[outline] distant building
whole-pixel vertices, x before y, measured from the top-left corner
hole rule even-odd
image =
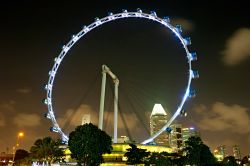
[[[10,154],[4,153],[6,152],[1,152],[0,155],[0,165],[2,166],[6,165],[10,165],[12,162],[13,158],[13,154],[12,153]]]
[[[169,140],[170,140],[170,146],[174,151],[178,151],[183,145],[182,132],[182,125],[180,124],[173,124],[169,127],[172,129]]]
[[[117,138],[117,143],[130,143],[130,141],[129,137],[125,136],[119,136],[121,137]]]
[[[89,114],[84,114],[82,117],[82,121],[81,125],[88,124],[86,123],[91,123],[91,115]]]
[[[220,161],[222,161],[226,156],[226,146],[225,145],[221,145],[215,149],[214,152],[214,156]],[[219,158],[215,156],[217,156],[221,157]]]
[[[196,130],[194,129],[196,128],[190,127],[188,128],[182,128],[182,140],[184,148],[185,146],[185,142],[188,141],[189,138],[193,136],[196,137],[200,137],[200,133]]]
[[[167,122],[167,114],[161,104],[155,104],[153,108],[153,110],[150,117],[150,134],[153,135],[161,129]],[[154,139],[154,142],[158,145],[169,146],[169,133],[165,132],[164,132],[158,136],[158,137]]]
[[[241,158],[240,149],[238,145],[234,145],[233,148],[233,154],[235,158],[235,159],[240,160]]]

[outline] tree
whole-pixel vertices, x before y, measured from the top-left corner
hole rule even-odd
[[[184,149],[184,154],[186,154],[186,162],[191,165],[206,166],[214,165],[216,164],[216,160],[212,153],[210,151],[208,146],[204,144],[203,143],[200,137],[190,137],[186,142],[186,146]]]
[[[29,156],[29,152],[23,149],[17,149],[15,153],[15,156],[14,161],[20,160],[25,158]]]
[[[228,156],[224,158],[222,162],[223,164],[223,166],[237,166],[238,165],[234,157],[235,156]]]
[[[91,123],[82,125],[76,127],[75,131],[71,132],[69,136],[69,140],[68,143],[69,149],[71,152],[71,157],[77,160],[79,166],[83,163],[83,164],[89,166],[89,165],[93,166],[98,165],[103,162],[103,159],[102,154],[109,153],[111,153],[112,147],[112,141],[110,136],[103,131],[101,130],[96,126]]]
[[[149,156],[150,153],[145,151],[147,150],[145,149],[144,149],[136,148],[138,147],[134,144],[130,144],[128,145],[132,148],[128,148],[127,151],[124,156],[127,157],[127,164],[139,164],[143,163],[145,158]]]
[[[31,165],[31,163],[29,157],[30,156],[28,151],[27,151],[23,149],[17,149],[16,153],[15,154],[15,159],[14,157],[15,165],[18,166],[22,166]]]
[[[50,137],[44,137],[46,138],[36,140],[34,144],[31,148],[30,150],[31,154],[32,157],[40,161],[46,161],[52,163],[50,162],[60,161],[64,159],[64,154],[62,149],[60,148],[59,147],[61,141],[59,140],[56,141],[54,140]]]
[[[245,156],[246,157],[243,157],[241,162],[242,166],[244,164],[250,163],[250,156]]]

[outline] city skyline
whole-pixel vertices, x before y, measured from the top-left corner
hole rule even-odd
[[[10,2],[2,3],[1,10],[1,63],[0,126],[0,150],[6,151],[7,146],[10,150],[15,143],[17,133],[21,130],[26,134],[20,141],[20,147],[27,149],[33,144],[36,139],[50,135],[56,138],[56,134],[50,133],[51,122],[44,118],[43,114],[47,112],[46,107],[41,102],[45,95],[44,86],[48,79],[48,73],[53,64],[53,59],[58,56],[63,45],[84,26],[94,21],[95,17],[104,17],[110,12],[121,12],[123,8],[133,12],[139,7],[148,14],[151,10],[155,10],[159,17],[169,16],[173,24],[182,24],[184,36],[190,36],[192,41],[191,50],[196,51],[198,56],[198,61],[194,63],[194,67],[200,72],[200,79],[194,80],[192,86],[197,92],[197,98],[188,100],[185,106],[187,117],[178,117],[176,122],[182,123],[186,126],[193,126],[198,129],[204,142],[213,150],[220,145],[234,146],[239,145],[242,156],[249,154],[250,140],[249,120],[250,78],[249,72],[250,64],[250,23],[245,0],[234,3],[221,4],[214,2],[181,3],[160,1],[156,3],[152,2],[130,1],[126,2],[116,1],[98,2],[80,5],[66,3],[46,2],[39,4],[34,4]],[[92,32],[80,41],[72,50],[60,69],[56,80],[55,103],[56,113],[61,124],[69,124],[63,128],[68,132],[77,124],[81,124],[81,113],[91,113],[91,121],[97,122],[99,102],[98,97],[100,88],[101,64],[108,64],[121,80],[121,111],[128,121],[128,129],[135,128],[135,132],[130,134],[135,138],[141,140],[149,135],[149,116],[155,103],[161,103],[168,114],[172,115],[186,85],[186,59],[174,36],[159,25],[146,21],[132,19],[110,23]],[[107,130],[112,130],[112,114],[106,114],[106,124]],[[123,124],[119,124],[118,128],[121,135],[127,132]],[[107,100],[112,97],[111,89],[107,88]],[[76,112],[73,120],[67,121],[72,112]],[[111,102],[107,101],[107,112],[112,112],[108,108]],[[124,121],[121,116],[119,122]],[[91,92],[86,91],[93,88]]]

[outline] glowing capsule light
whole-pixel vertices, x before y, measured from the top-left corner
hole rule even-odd
[[[86,26],[84,26],[83,29],[85,33],[89,31],[89,28]]]
[[[189,59],[192,61],[196,61],[197,59],[197,53],[195,52],[191,52],[193,53],[189,53]]]
[[[47,105],[48,104],[48,100],[47,99],[43,99],[42,102]]]
[[[199,78],[199,74],[197,70],[192,70],[192,78],[194,79]]]
[[[59,131],[57,127],[51,127],[50,130],[51,132],[55,132],[58,133]]]
[[[182,109],[180,113],[181,116],[185,116],[186,118],[187,114],[187,113],[185,109]]]
[[[194,98],[196,95],[195,90],[190,90],[189,92],[189,96],[190,98]]]
[[[157,17],[157,15],[155,11],[151,11],[150,14],[153,16]]]
[[[181,25],[176,25],[176,27],[175,27],[177,31],[177,32],[182,33],[182,29]]]
[[[191,38],[189,37],[185,38],[184,41],[186,46],[191,45]]]
[[[54,76],[55,75],[55,71],[49,71],[49,74],[50,76]]]
[[[125,9],[122,10],[123,13],[126,13],[129,12]]]
[[[137,8],[137,12],[142,13],[142,10],[139,8]]]
[[[51,119],[51,117],[50,113],[45,113],[44,116],[45,118],[50,119]]]
[[[170,23],[170,18],[168,16],[164,16],[166,17],[163,17],[163,20],[168,23]]]
[[[99,18],[97,17],[96,16],[95,21],[99,21]]]
[[[114,14],[112,12],[108,12],[108,16],[112,16]]]
[[[171,133],[172,129],[173,128],[167,127],[166,130],[166,132]]]

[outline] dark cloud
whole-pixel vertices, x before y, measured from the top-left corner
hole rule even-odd
[[[35,127],[40,125],[41,123],[41,116],[33,113],[33,114],[24,113],[20,113],[16,115],[13,119],[13,123],[17,125],[19,127]]]
[[[249,109],[239,105],[227,105],[221,102],[215,102],[210,109],[206,107],[207,106],[201,105],[195,108],[196,112],[200,115],[200,119],[198,123],[198,125],[202,130],[209,131],[225,131],[225,130],[233,133],[242,134],[248,134],[250,133],[250,129],[249,127],[250,123],[250,118],[247,112],[248,112]]]
[[[2,111],[4,112],[9,111],[15,111],[15,107],[16,101],[12,100],[8,100],[10,101],[3,101],[0,105],[1,112]]]
[[[31,89],[26,87],[25,88],[21,88],[17,89],[17,92],[23,94],[27,94],[31,92]]]
[[[242,62],[250,57],[250,29],[248,28],[240,28],[226,41],[226,47],[224,51],[223,52],[223,59],[224,63],[230,66],[233,66],[238,64]]]

